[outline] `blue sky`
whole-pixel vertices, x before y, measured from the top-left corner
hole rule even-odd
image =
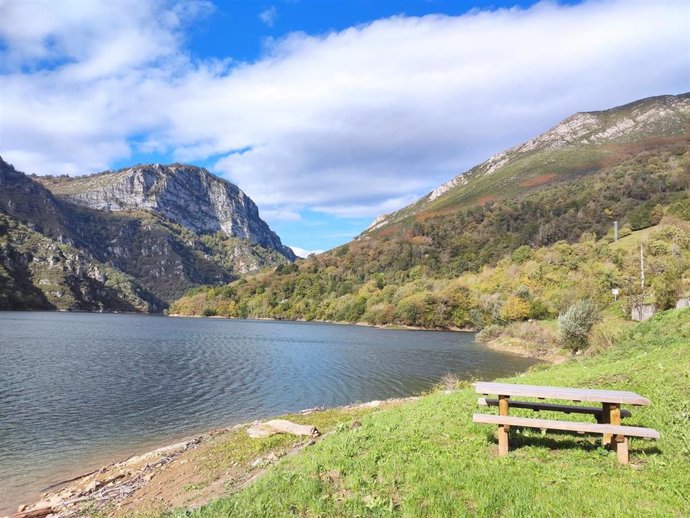
[[[190,46],[193,52],[204,57],[221,57],[230,56],[241,61],[253,61],[261,55],[265,38],[279,38],[291,32],[297,31],[313,34],[344,30],[349,27],[368,23],[375,20],[399,15],[416,16],[439,13],[453,16],[463,14],[472,9],[494,9],[502,7],[528,6],[536,2],[516,1],[478,1],[474,2],[437,0],[291,0],[259,2],[250,0],[242,1],[226,1],[215,1],[213,14],[202,21],[190,33]]]
[[[607,108],[644,97],[690,91],[690,7],[680,1],[595,0],[580,2],[325,1],[99,0],[5,0],[0,6],[0,155],[21,170],[38,174],[57,173],[82,174],[148,162],[186,162],[200,165],[235,183],[256,201],[264,218],[288,245],[308,251],[329,249],[355,237],[380,213],[398,209],[491,155],[548,129],[572,112]]]

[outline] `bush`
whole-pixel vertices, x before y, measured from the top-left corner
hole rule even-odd
[[[524,320],[529,318],[531,308],[529,303],[523,299],[517,296],[511,295],[508,298],[501,308],[500,315],[503,320],[511,321]]]
[[[611,325],[604,322],[598,322],[593,328],[590,334],[591,338],[590,337],[591,346],[589,352],[591,354],[595,354],[611,347],[615,345],[623,334],[623,331],[620,324]]]
[[[215,316],[217,315],[217,311],[213,308],[207,307],[203,309],[202,314],[203,316],[208,317]]]
[[[551,318],[551,312],[545,302],[539,299],[536,299],[531,302],[530,307],[530,313],[529,318],[536,320],[543,320]]]
[[[690,199],[684,199],[671,204],[668,208],[668,214],[675,216],[687,221],[690,221]]]
[[[522,264],[529,260],[532,256],[532,250],[528,245],[524,245],[517,248],[512,254],[511,258],[514,263],[518,264]]]
[[[566,347],[574,351],[586,348],[588,344],[588,337],[593,325],[600,321],[600,313],[599,309],[595,303],[589,300],[581,300],[574,303],[558,316],[558,324],[561,342]]]
[[[520,340],[527,343],[534,349],[545,351],[551,349],[558,341],[554,331],[538,322],[534,321],[517,322],[510,325],[506,328],[503,334],[508,337]]]
[[[482,343],[488,343],[502,335],[504,328],[496,324],[492,324],[485,327],[478,332],[475,337],[475,341]]]

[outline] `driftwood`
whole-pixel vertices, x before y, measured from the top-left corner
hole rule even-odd
[[[326,410],[326,407],[322,405],[302,410],[299,413],[302,415],[306,415],[317,412],[322,412]]]
[[[53,507],[44,507],[44,508],[33,510],[28,511],[18,512],[12,515],[12,518],[43,518],[54,512]]]
[[[297,424],[286,420],[275,419],[261,423],[257,421],[250,426],[247,430],[248,435],[253,438],[262,438],[271,436],[277,434],[291,434],[299,436],[307,436],[316,437],[321,434],[314,426]]]

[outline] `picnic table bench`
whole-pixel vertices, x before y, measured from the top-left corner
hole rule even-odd
[[[498,443],[499,455],[506,455],[509,450],[509,432],[511,426],[535,428],[545,430],[557,430],[581,433],[593,433],[602,435],[602,444],[616,451],[619,463],[627,464],[629,460],[628,445],[628,437],[638,437],[646,439],[658,439],[661,435],[654,429],[621,425],[621,419],[632,416],[629,410],[621,409],[622,404],[641,406],[651,404],[649,400],[633,392],[526,385],[480,382],[474,385],[477,393],[485,395],[496,395],[498,399],[480,398],[477,403],[484,406],[498,406],[499,415],[473,414],[473,422],[498,425]],[[592,415],[596,419],[596,423],[579,422],[509,416],[509,407],[541,411],[586,414]],[[564,400],[575,402],[597,402],[602,406],[581,406],[525,401],[510,400],[513,396],[535,398],[541,400],[549,399]]]

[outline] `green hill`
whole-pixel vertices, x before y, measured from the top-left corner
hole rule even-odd
[[[486,266],[477,272],[467,272],[453,277],[435,276],[414,263],[406,269],[386,268],[366,245],[342,254],[325,254],[269,272],[247,277],[227,286],[198,288],[173,304],[170,311],[177,314],[364,322],[374,325],[392,324],[430,328],[452,328],[481,329],[493,324],[503,325],[530,319],[552,319],[577,299],[593,300],[602,307],[610,306],[618,319],[628,316],[631,307],[642,295],[662,309],[675,306],[676,298],[690,294],[690,223],[666,217],[664,224],[631,234],[614,243],[610,236],[597,240],[593,234],[587,234],[575,244],[562,241],[548,247],[519,247],[492,266]],[[639,273],[639,243],[646,251],[646,290],[641,292]],[[621,296],[614,306],[611,288],[619,288]]]
[[[687,143],[690,132],[690,92],[682,95],[653,97],[603,111],[578,113],[566,119],[550,130],[522,144],[495,155],[483,163],[457,176],[411,205],[391,214],[380,217],[366,235],[396,223],[407,222],[416,216],[421,218],[448,213],[493,201],[507,200],[548,186],[598,173],[624,163],[640,152],[654,150],[673,143]]]

